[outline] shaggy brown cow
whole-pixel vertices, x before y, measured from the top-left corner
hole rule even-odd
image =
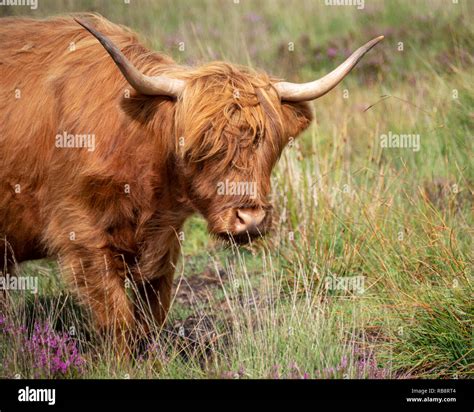
[[[295,137],[308,126],[312,118],[308,102],[324,94],[334,87],[381,37],[373,40],[358,50],[338,68],[320,80],[304,84],[279,82],[265,74],[222,62],[215,62],[196,68],[179,66],[171,58],[144,48],[132,32],[96,15],[83,15],[84,21],[66,17],[43,20],[16,18],[2,19],[0,26],[0,231],[1,241],[0,268],[5,270],[14,262],[55,255],[82,301],[91,307],[99,328],[127,331],[142,321],[124,285],[126,277],[138,284],[138,295],[147,301],[157,322],[163,322],[170,304],[173,273],[180,249],[178,233],[187,217],[198,211],[206,218],[211,233],[244,241],[264,233],[270,224],[271,208],[268,202],[271,171],[290,137]],[[255,190],[236,193],[221,191],[223,182],[252,184]]]

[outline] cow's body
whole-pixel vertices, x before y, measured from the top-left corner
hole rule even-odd
[[[1,270],[12,263],[13,256],[18,262],[49,256],[58,256],[72,283],[85,293],[79,294],[94,310],[102,326],[117,314],[114,309],[120,308],[122,320],[128,323],[132,317],[122,288],[127,272],[159,291],[164,309],[168,306],[174,265],[178,255],[179,245],[176,234],[191,211],[180,199],[180,180],[168,155],[170,135],[164,138],[170,125],[170,98],[140,99],[128,85],[99,43],[72,19],[57,19],[51,22],[28,20],[6,19],[0,25],[0,234],[2,238],[0,261]],[[126,30],[101,19],[96,21],[98,27],[119,45],[131,59],[146,52]],[[56,135],[65,133],[72,134],[95,134],[95,150],[56,147]],[[158,69],[174,64],[171,59],[157,54],[149,54],[140,64]]]
[[[163,321],[169,307],[173,274],[180,247],[178,232],[189,215],[197,211],[206,218],[211,233],[238,241],[247,241],[264,233],[270,225],[271,207],[269,201],[271,172],[286,144],[309,125],[313,115],[307,102],[331,90],[382,37],[373,40],[360,48],[335,70],[321,79],[301,85],[276,81],[264,73],[222,62],[215,62],[195,68],[179,67],[168,57],[151,52],[139,44],[131,32],[95,15],[87,15],[87,22],[69,17],[40,21],[28,19],[2,19],[0,26],[0,248],[0,270],[11,270],[14,262],[50,256],[57,257],[71,284],[85,303],[90,306],[100,328],[124,331],[143,320],[125,287],[126,278],[134,279],[135,296],[140,297],[158,322]],[[252,187],[251,193],[220,193],[223,182],[231,182],[243,187]]]

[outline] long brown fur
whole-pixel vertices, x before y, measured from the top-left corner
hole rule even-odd
[[[206,218],[211,232],[220,233],[227,231],[232,206],[262,207],[269,210],[270,173],[289,138],[298,135],[311,122],[311,112],[307,104],[282,104],[272,86],[272,79],[265,74],[222,62],[215,62],[196,68],[178,66],[170,57],[147,50],[132,32],[97,15],[85,15],[87,19],[101,32],[110,38],[139,70],[148,75],[164,74],[186,80],[185,91],[178,101],[163,97],[144,96],[133,91],[99,42],[69,16],[44,20],[13,18],[1,19],[0,28],[0,271],[14,262],[45,257],[57,257],[72,287],[77,290],[83,302],[91,307],[100,328],[118,327],[122,330],[132,329],[137,319],[136,310],[123,285],[128,276],[141,285],[139,293],[149,301],[157,322],[163,322],[169,307],[174,268],[180,251],[177,235],[187,217],[198,211]],[[258,195],[254,198],[216,195],[216,183],[225,181],[256,181]],[[65,131],[72,134],[95,134],[96,151],[79,148],[57,148],[54,136]]]

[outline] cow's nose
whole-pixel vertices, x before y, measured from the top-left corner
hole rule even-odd
[[[264,220],[266,215],[265,209],[257,208],[242,208],[240,209],[236,209],[236,216],[234,228],[234,233],[237,234],[248,233],[254,235],[260,234],[261,230],[260,226]]]

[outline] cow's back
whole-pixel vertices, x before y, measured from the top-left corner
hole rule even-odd
[[[121,107],[122,93],[129,87],[108,55],[97,41],[70,17],[64,17],[47,20],[38,20],[13,18],[3,19],[0,25],[0,237],[6,238],[13,248],[17,260],[21,261],[42,256],[44,252],[41,242],[46,229],[51,223],[51,215],[61,213],[69,196],[71,204],[81,183],[77,181],[89,173],[98,176],[103,172],[110,175],[113,168],[125,172],[125,168],[116,166],[119,161],[110,154],[131,122]],[[95,15],[88,15],[88,19],[127,54],[138,55],[148,52],[136,40],[134,34]],[[67,150],[56,147],[56,136],[63,133],[80,134],[94,134],[97,148],[93,153],[83,148]],[[167,63],[166,58],[157,55],[150,58]]]

